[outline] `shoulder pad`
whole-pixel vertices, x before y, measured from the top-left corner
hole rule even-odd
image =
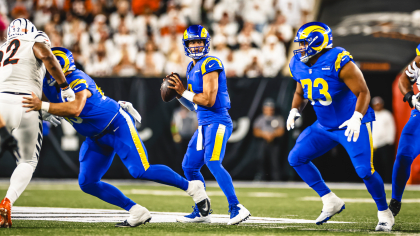
[[[37,42],[44,43],[48,45],[49,46],[51,46],[51,42],[49,38],[46,33],[42,31],[40,31],[32,33],[33,37],[32,35],[34,41]]]

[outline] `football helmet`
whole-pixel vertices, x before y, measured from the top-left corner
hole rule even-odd
[[[199,25],[192,25],[186,29],[184,33],[182,42],[184,47],[185,55],[194,59],[199,59],[203,57],[207,54],[209,53],[210,47],[210,36],[208,32],[203,26]],[[204,40],[204,46],[194,47],[188,47],[188,41],[192,41],[190,40]],[[191,49],[195,48],[194,53],[193,53]],[[200,49],[203,48],[202,50]]]
[[[333,40],[332,33],[330,27],[323,23],[319,22],[309,22],[300,27],[294,40],[294,42],[303,43],[307,46],[306,47],[294,51],[295,56],[297,55],[301,62],[307,63],[309,59],[320,52],[326,48],[332,48],[333,44]]]
[[[19,36],[34,32],[38,31],[37,30],[34,24],[30,21],[24,18],[20,18],[13,20],[8,27],[7,32],[7,40],[8,40],[17,36]]]
[[[69,71],[72,71],[76,69],[73,56],[70,50],[67,49],[62,47],[55,47],[51,48],[52,52],[57,59],[62,68],[63,73],[65,73]]]

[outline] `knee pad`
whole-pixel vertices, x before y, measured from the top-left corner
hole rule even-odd
[[[294,147],[290,152],[288,157],[288,161],[290,165],[291,166],[293,167],[302,165],[303,163],[299,161],[298,151],[294,150],[296,149]]]
[[[370,167],[357,167],[356,170],[356,172],[360,178],[365,179],[369,179],[372,175],[372,171]]]

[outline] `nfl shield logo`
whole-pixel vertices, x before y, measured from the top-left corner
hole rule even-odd
[[[312,69],[309,69],[309,74],[312,74]]]

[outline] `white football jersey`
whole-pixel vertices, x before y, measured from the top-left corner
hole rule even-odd
[[[46,73],[46,69],[42,61],[36,58],[33,51],[33,46],[35,42],[39,42],[47,44],[50,48],[50,41],[47,35],[41,31],[31,33],[11,38],[0,47],[0,92],[18,92],[31,94],[33,91],[40,99],[42,96],[42,87],[43,79]]]

